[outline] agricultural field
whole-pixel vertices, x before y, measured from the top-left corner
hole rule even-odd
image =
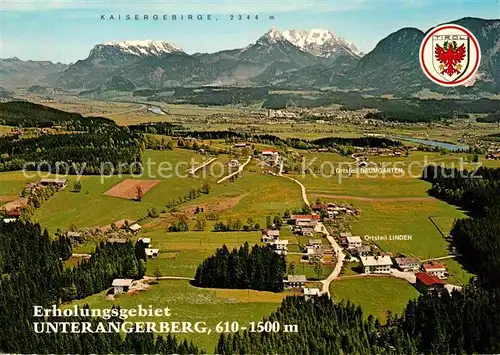
[[[72,223],[79,228],[87,227],[104,226],[124,218],[131,219],[137,219],[145,216],[148,209],[155,207],[161,212],[169,199],[186,196],[190,188],[202,186],[203,181],[192,179],[188,185],[185,178],[176,175],[172,169],[170,178],[165,175],[163,179],[158,172],[161,168],[160,163],[167,162],[174,166],[180,162],[187,163],[179,168],[179,172],[185,176],[189,166],[188,162],[193,158],[201,160],[193,151],[176,149],[172,151],[146,151],[143,157],[144,164],[149,160],[153,163],[151,170],[145,172],[145,176],[132,176],[128,174],[121,176],[81,176],[81,183],[82,187],[80,192],[73,192],[73,186],[77,176],[71,176],[67,177],[69,181],[68,188],[55,194],[50,200],[46,201],[36,213],[35,220],[45,226],[53,233],[58,229],[67,230]],[[160,179],[160,183],[143,196],[142,201],[129,200],[115,197],[105,196],[104,193],[124,180],[136,178],[142,180],[148,178],[153,180]]]
[[[169,307],[173,316],[154,319],[137,317],[126,319],[130,321],[165,321],[206,322],[207,327],[215,329],[210,335],[194,333],[184,335],[189,341],[193,341],[209,353],[213,353],[219,337],[215,330],[216,325],[220,322],[237,321],[243,326],[252,321],[257,322],[277,309],[282,299],[288,294],[282,293],[263,292],[250,290],[202,289],[191,286],[188,281],[176,280],[161,280],[159,284],[152,284],[149,289],[138,294],[123,294],[118,296],[113,300],[105,300],[105,291],[91,296],[84,299],[65,304],[63,308],[75,305],[83,306],[88,304],[90,308],[110,308],[115,304],[123,308],[136,308],[139,303],[144,307],[151,305],[155,308]],[[182,333],[179,338],[185,338]]]
[[[230,183],[214,184],[212,190],[209,195],[204,195],[179,207],[179,212],[186,215],[189,219],[189,232],[167,232],[168,227],[175,217],[171,215],[161,216],[144,225],[143,237],[151,237],[154,248],[160,248],[161,252],[157,260],[148,261],[148,275],[158,267],[164,275],[193,277],[197,267],[202,260],[211,255],[224,244],[231,248],[238,247],[247,242],[251,245],[259,242],[261,237],[260,231],[237,232],[211,232],[216,221],[207,221],[205,231],[196,231],[194,209],[203,207],[205,215],[212,212],[218,215],[219,221],[225,222],[230,219],[234,220],[238,219],[245,225],[249,216],[264,229],[266,216],[281,215],[284,211],[302,207],[299,189],[295,183],[283,178],[263,174],[250,168],[249,171],[244,171],[243,176],[235,181]]]
[[[334,301],[349,301],[356,305],[361,305],[365,318],[371,314],[375,317],[378,317],[383,323],[387,318],[387,312],[389,311],[393,314],[400,314],[403,312],[408,300],[418,298],[419,292],[404,280],[388,277],[379,276],[381,277],[355,277],[337,280],[332,283],[330,287],[330,292]]]
[[[357,202],[353,205],[361,211],[358,221],[352,223],[352,231],[354,235],[359,235],[367,242],[374,241],[382,250],[409,255],[414,255],[422,259],[441,257],[449,254],[449,244],[432,222],[428,217],[464,218],[464,214],[456,208],[436,199],[428,199],[419,201],[387,201]],[[410,236],[410,240],[377,240],[378,236],[389,238],[394,235],[405,235]]]

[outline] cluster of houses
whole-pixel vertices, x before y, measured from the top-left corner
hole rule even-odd
[[[500,160],[500,149],[495,150],[497,151],[493,150],[489,151],[485,158],[489,160]]]
[[[306,262],[310,263],[323,262],[324,252],[322,241],[321,239],[309,239],[307,244],[305,248],[306,253],[305,258],[301,258],[301,262]]]
[[[441,263],[433,261],[422,263],[420,259],[410,256],[402,256],[393,258],[391,253],[378,252],[377,255],[373,255],[373,251],[371,245],[364,245],[362,239],[358,236],[354,236],[350,233],[340,233],[341,243],[350,254],[356,256],[360,262],[362,272],[366,274],[391,274],[391,270],[395,267],[402,272],[408,272],[415,273],[417,290],[426,291],[430,291],[436,289],[444,289],[445,284],[442,280],[448,278],[448,273],[445,265]]]
[[[281,255],[287,255],[289,240],[280,240],[280,231],[276,229],[263,229],[262,232],[261,241],[268,244],[272,247],[275,252]]]
[[[359,213],[356,209],[348,207],[338,205],[334,203],[329,203],[325,204],[316,204],[311,206],[312,211],[319,213],[324,213],[324,219],[332,219],[336,218],[341,215],[356,215]]]
[[[314,236],[314,231],[320,219],[320,216],[316,214],[311,214],[307,215],[291,215],[291,221],[293,226],[293,230],[294,234],[310,237]]]
[[[2,219],[4,223],[10,223],[15,221],[21,216],[24,209],[27,205],[30,199],[27,196],[34,194],[40,191],[49,186],[54,187],[58,191],[63,189],[67,187],[68,183],[68,179],[51,179],[45,178],[36,183],[26,183],[24,187],[21,195],[25,197],[20,197],[2,206],[2,208],[6,213],[6,218]]]
[[[344,248],[348,250],[351,255],[360,257],[369,255],[372,251],[370,245],[364,245],[360,236],[354,236],[349,232],[340,232],[340,238],[341,244]]]
[[[275,167],[279,165],[280,163],[280,157],[279,153],[275,150],[263,150],[260,155],[260,160],[268,167]]]
[[[242,142],[244,143],[237,143],[233,145],[233,148],[239,149],[244,148],[250,148],[252,145],[251,144],[247,142]]]
[[[82,230],[78,231],[67,231],[66,236],[72,240],[79,242],[83,242],[86,238],[84,237],[86,236],[106,235],[108,243],[118,243],[122,244],[127,243],[130,237],[138,234],[142,229],[140,225],[131,220],[122,219],[113,223],[114,228],[110,225],[102,227],[86,228]]]
[[[240,167],[241,164],[240,163],[237,159],[234,159],[230,160],[227,164],[228,167],[232,168],[236,168]]]

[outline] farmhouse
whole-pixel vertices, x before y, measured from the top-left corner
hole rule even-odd
[[[146,256],[150,258],[155,259],[157,258],[159,253],[159,249],[145,248],[145,252]]]
[[[68,231],[66,234],[67,237],[69,238],[76,239],[81,238],[81,233],[79,232],[72,231]]]
[[[419,272],[415,274],[416,278],[416,282],[415,287],[420,291],[425,293],[435,291],[440,291],[444,290],[444,284],[437,276],[431,275],[425,272]]]
[[[305,275],[288,275],[286,280],[285,278],[284,282],[285,286],[289,288],[300,288],[304,287],[307,280]]]
[[[390,269],[393,263],[389,256],[366,256],[360,258],[363,267],[364,273],[368,274],[373,273],[390,273]]]
[[[303,292],[304,296],[306,300],[320,295],[320,292],[319,288],[308,288],[304,287]]]
[[[342,232],[340,233],[340,237],[341,245],[342,243],[345,247],[347,244],[347,237],[352,237],[352,234],[349,232]]]
[[[149,248],[151,243],[151,238],[139,238],[138,241],[145,245],[146,248]]]
[[[320,217],[319,215],[312,215],[308,214],[310,215],[292,215],[291,218],[295,223],[296,224],[299,222],[308,222],[319,221]]]
[[[347,249],[355,249],[362,246],[362,239],[358,236],[347,236],[346,239],[347,245]]]
[[[322,240],[320,239],[309,239],[308,244],[308,245],[316,247],[320,247],[322,244]]]
[[[490,153],[486,155],[486,159],[491,160],[500,160],[500,153]]]
[[[228,162],[227,166],[232,168],[236,168],[240,166],[240,164],[238,160],[234,159],[232,159],[232,160]]]
[[[45,186],[51,186],[56,188],[60,190],[65,188],[66,186],[67,188],[68,180],[66,179],[43,179],[40,181],[40,185]]]
[[[427,263],[423,265],[423,267],[424,271],[432,275],[436,276],[440,279],[443,279],[447,277],[447,271],[445,265],[440,263],[436,263],[431,261],[430,263]]]
[[[8,212],[7,216],[10,218],[15,219],[19,218],[22,214],[22,212],[20,211],[11,211],[9,212]]]
[[[415,257],[397,257],[399,258],[395,258],[395,262],[399,270],[404,271],[417,271],[421,268],[420,267],[421,264],[419,259]]]
[[[363,246],[363,245],[358,247],[353,250],[353,254],[357,255],[358,256],[364,256],[369,255],[371,251],[371,247],[367,245]]]
[[[278,240],[270,243],[275,251],[277,253],[281,255],[285,255],[287,254],[288,246],[288,240]]]
[[[266,230],[262,230],[262,234],[261,241],[264,242],[270,242],[279,240],[280,230],[268,229]]]
[[[142,228],[139,224],[136,223],[129,226],[130,231],[134,233],[138,233]]]
[[[308,236],[309,237],[313,236],[314,232],[314,228],[310,227],[303,227],[300,229],[300,233],[304,236]]]
[[[279,153],[277,151],[273,150],[263,150],[261,154],[262,158],[265,159],[275,158],[279,157]]]
[[[307,260],[310,262],[314,262],[318,261],[322,262],[324,253],[323,249],[320,245],[319,247],[313,246],[306,246],[306,248]]]
[[[114,290],[114,294],[126,293],[128,291],[134,280],[130,279],[114,279],[112,285],[112,286]]]

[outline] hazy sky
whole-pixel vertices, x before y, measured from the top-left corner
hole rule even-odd
[[[255,1],[218,1],[214,0],[184,1],[166,1],[150,0],[132,1],[110,0],[106,1],[44,0],[1,0],[1,37],[0,58],[16,56],[22,59],[62,61],[67,63],[85,58],[95,44],[113,40],[139,40],[148,39],[169,41],[180,46],[188,53],[201,52],[212,52],[224,49],[243,47],[254,41],[273,26],[281,30],[322,28],[353,42],[365,53],[373,49],[377,42],[391,33],[403,27],[416,27],[424,31],[433,26],[467,16],[495,19],[500,19],[500,0],[478,0],[474,1],[446,0],[375,0]],[[101,20],[101,16],[119,15],[123,17],[127,14],[142,16],[146,14],[150,16],[150,20]],[[203,20],[171,20],[171,14],[182,15],[203,15]],[[159,14],[160,20],[151,20],[153,14]],[[239,14],[244,15],[243,21],[236,18]],[[164,14],[169,15],[168,20],[161,19]],[[211,15],[213,20],[207,20],[207,15]],[[245,17],[250,14],[250,21]]]

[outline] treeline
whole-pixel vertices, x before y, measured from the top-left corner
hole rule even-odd
[[[500,112],[495,112],[497,113],[491,113],[483,117],[479,117],[475,120],[478,122],[491,123],[500,123]]]
[[[150,122],[146,123],[142,123],[128,126],[130,132],[144,133],[155,134],[166,135],[171,136],[175,134],[175,132],[183,129],[183,127],[179,125],[166,122]]]
[[[164,353],[197,354],[201,352],[194,346],[185,342],[179,342],[172,336],[155,338],[153,334],[139,333],[129,333],[123,339],[119,333],[108,333],[88,334],[69,333],[39,334],[34,332],[33,323],[37,321],[76,321],[80,323],[81,319],[60,318],[43,320],[33,317],[33,306],[41,306],[47,308],[59,304],[69,282],[79,285],[89,284],[82,288],[83,294],[109,287],[105,282],[113,273],[116,277],[137,276],[130,272],[137,264],[133,262],[134,248],[129,245],[107,244],[101,245],[91,259],[74,268],[73,272],[64,270],[61,259],[65,261],[71,254],[71,247],[68,239],[61,237],[53,242],[46,231],[42,231],[39,225],[28,223],[4,223],[0,221],[0,312],[0,350],[4,353],[136,353]]]
[[[268,134],[255,134],[232,131],[228,131],[196,131],[182,132],[180,136],[194,138],[202,140],[221,139],[234,142],[243,141],[249,141],[253,143],[258,143],[286,147],[291,147],[297,149],[309,149],[318,148],[347,146],[370,147],[379,147],[400,146],[403,144],[399,141],[394,141],[386,138],[374,137],[363,137],[353,138],[333,137],[323,138],[310,141],[298,138],[284,138]]]
[[[98,246],[90,259],[81,261],[76,267],[65,269],[61,276],[61,284],[60,299],[64,302],[70,301],[74,299],[81,299],[109,288],[112,282],[116,278],[127,278],[134,279],[143,277],[146,270],[146,263],[142,260],[138,261],[135,254],[135,249],[131,241],[123,244],[119,243],[102,243]]]
[[[197,269],[194,284],[199,287],[221,288],[244,289],[250,289],[266,291],[279,292],[283,291],[284,287],[283,280],[286,270],[286,263],[285,256],[276,254],[269,246],[262,246],[254,245],[250,251],[248,243],[246,243],[238,249],[234,248],[231,253],[225,245],[221,248],[217,250],[215,254],[202,262]]]
[[[422,178],[432,183],[432,188],[428,191],[431,195],[461,207],[469,212],[471,218],[457,220],[451,232],[456,249],[462,254],[467,266],[478,274],[483,286],[489,288],[500,288],[500,260],[498,256],[500,252],[500,169],[486,168],[481,167],[476,172],[459,171],[455,169],[449,169],[437,166],[427,166]]]
[[[489,293],[471,284],[462,294],[454,292],[451,296],[445,293],[440,296],[432,294],[420,296],[417,300],[410,301],[401,317],[388,316],[387,323],[383,325],[371,315],[365,320],[360,307],[356,307],[348,302],[334,303],[325,295],[315,300],[306,300],[302,297],[287,297],[282,303],[278,311],[263,319],[263,322],[279,322],[281,326],[279,332],[252,333],[248,331],[221,335],[215,352],[222,354],[387,354],[433,354],[496,353],[500,352],[500,343],[498,336],[500,329],[500,312],[498,293]],[[285,331],[284,325],[297,325],[297,332]]]
[[[332,137],[327,138],[322,138],[312,141],[314,145],[322,147],[343,146],[365,147],[374,148],[397,147],[403,144],[399,141],[394,141],[389,139],[376,137],[366,137],[350,138]]]
[[[202,106],[240,105],[252,105],[256,103],[264,101],[268,95],[269,89],[265,87],[250,87],[242,88],[232,87],[234,88],[221,87],[183,88],[174,88],[173,94],[167,95],[162,95],[156,92],[141,91],[135,95],[148,96],[148,101],[161,101],[174,104],[192,104]],[[153,97],[148,95],[153,93]],[[168,93],[169,89],[164,90]]]
[[[112,120],[101,117],[82,117],[80,114],[67,112],[36,104],[22,101],[11,101],[13,102],[0,103],[0,125],[20,127],[30,127],[47,128],[55,126],[59,126],[68,131],[81,131],[90,132],[99,131],[107,127],[116,125]]]
[[[43,135],[33,138],[18,138],[10,136],[0,138],[0,152],[4,152],[0,156],[0,171],[22,170],[24,166],[25,170],[57,171],[61,174],[74,174],[84,170],[80,173],[87,174],[111,173],[111,167],[118,168],[121,164],[123,172],[138,172],[135,162],[140,162],[142,135],[129,133],[126,128],[113,128],[101,133]]]

